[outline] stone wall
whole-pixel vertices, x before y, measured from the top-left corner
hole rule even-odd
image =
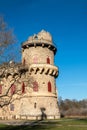
[[[54,64],[54,56],[53,52],[48,49],[49,48],[38,47],[34,48],[36,47],[32,47],[25,49],[23,53],[23,61],[25,58],[25,63],[26,61],[25,65],[26,63],[29,67],[30,64],[38,63],[37,64],[39,63],[40,64],[47,64],[47,58],[51,59],[50,60],[50,64],[54,65],[52,64]]]

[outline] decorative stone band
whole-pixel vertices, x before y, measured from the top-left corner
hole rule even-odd
[[[39,91],[37,92],[27,93],[27,96],[26,94],[22,97],[28,97],[26,98],[33,97],[52,97],[57,98],[57,93],[53,93],[45,92],[44,93],[40,91],[39,93]]]
[[[34,73],[35,74],[40,73],[38,74],[43,74],[43,73],[47,75],[50,75],[56,77],[58,76],[59,72],[57,67],[49,64],[31,64],[29,67],[29,72],[30,74]],[[28,71],[28,69],[25,67],[21,67],[21,66],[17,68],[14,69],[15,65],[13,68],[8,67],[5,71],[3,67],[2,71],[0,71],[0,77],[9,77],[7,76],[12,75],[14,77],[17,75],[21,76],[19,75],[22,74],[24,72]]]
[[[52,76],[57,77],[59,72],[58,73],[58,68],[55,66],[48,64],[31,64],[29,70],[30,74],[34,73],[35,74],[40,73],[38,74],[43,74],[43,73],[47,75],[51,75]]]
[[[36,46],[46,47],[52,51],[54,52],[54,55],[56,53],[57,49],[50,41],[46,40],[41,40],[43,39],[39,40],[37,40],[33,39],[35,40],[30,41],[32,40],[27,41],[22,44],[22,49],[25,49],[31,47],[38,47]]]

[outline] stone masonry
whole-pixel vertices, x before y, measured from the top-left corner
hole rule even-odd
[[[0,68],[0,117],[2,119],[28,119],[32,120],[41,119],[56,119],[60,118],[59,110],[58,105],[57,92],[56,88],[55,79],[58,75],[58,69],[54,64],[54,54],[55,56],[57,50],[53,43],[52,38],[52,37],[49,32],[43,30],[40,32],[30,37],[27,41],[23,42],[22,47],[22,63],[15,63],[11,61],[10,63],[1,65]]]

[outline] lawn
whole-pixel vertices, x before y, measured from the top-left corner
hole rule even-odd
[[[23,125],[23,124],[18,126],[14,126],[8,125],[0,124],[0,130],[87,130],[87,119],[61,119],[59,120],[50,120],[42,121],[30,122],[29,120],[29,125]],[[28,124],[28,121],[27,122]]]

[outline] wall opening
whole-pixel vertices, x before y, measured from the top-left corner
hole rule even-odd
[[[35,82],[33,82],[33,91],[37,92],[38,90],[38,84],[35,80]]]
[[[48,92],[52,92],[52,88],[50,80],[48,83]]]
[[[11,86],[11,95],[15,94],[16,88],[16,87],[13,83]]]
[[[23,58],[23,64],[25,67],[26,62],[25,58]]]
[[[35,101],[34,106],[35,110],[36,108],[37,103]]]
[[[0,94],[2,94],[2,85],[0,85]]]
[[[33,61],[33,63],[36,63],[34,64],[38,63],[38,59],[37,56],[34,56]]]
[[[22,93],[25,93],[25,85],[23,81],[22,86]]]
[[[47,64],[50,64],[50,59],[51,58],[47,57]]]
[[[14,104],[10,104],[10,111],[14,111]]]

